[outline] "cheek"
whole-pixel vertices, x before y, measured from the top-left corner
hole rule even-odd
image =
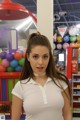
[[[44,61],[46,62],[44,63],[46,67],[47,67],[49,63],[49,59],[48,61]]]
[[[32,60],[30,61],[29,61],[32,68],[34,68],[36,64],[37,63],[33,60]]]

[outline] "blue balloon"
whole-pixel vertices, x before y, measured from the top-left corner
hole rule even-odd
[[[69,40],[69,35],[65,35],[67,36],[64,36],[63,40],[65,41],[63,42],[68,42]]]
[[[11,67],[17,67],[18,65],[18,61],[14,59],[14,60],[11,61],[10,64]]]
[[[22,71],[22,67],[18,65],[15,69],[15,71],[20,72]]]

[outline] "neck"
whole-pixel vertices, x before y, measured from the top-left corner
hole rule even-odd
[[[34,76],[37,77],[41,77],[47,74],[46,73],[45,71],[44,73],[40,74],[34,73]]]

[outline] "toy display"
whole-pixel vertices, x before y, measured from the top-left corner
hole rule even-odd
[[[77,27],[73,25],[72,27],[71,25],[68,29],[66,26],[59,26],[54,32],[53,40],[55,45],[56,46],[54,50],[63,50],[67,49],[67,47],[71,46],[76,43],[80,41],[80,35],[79,31]],[[59,44],[59,45],[58,46],[58,44]],[[79,44],[79,46],[80,46],[80,45]],[[60,46],[60,47],[59,48],[59,46]]]
[[[16,72],[21,72],[23,64],[24,64],[24,59],[25,61],[24,56],[24,49],[23,51],[19,52],[21,51],[17,51],[13,53],[9,53],[2,51],[0,54],[0,72],[13,72],[18,71]]]
[[[5,116],[5,119],[10,119],[11,113],[11,106],[12,96],[11,92],[16,82],[20,80],[19,79],[21,72],[25,59],[25,57],[24,59],[26,50],[25,48],[21,49],[18,48],[18,39],[17,35],[18,35],[16,30],[8,29],[0,29],[0,111],[1,115],[3,112]],[[14,43],[12,40],[12,36],[11,38],[12,32],[16,33],[14,35],[14,41],[15,41],[16,45],[12,45],[12,43]]]

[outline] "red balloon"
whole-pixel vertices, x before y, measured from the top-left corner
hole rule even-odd
[[[6,68],[4,66],[0,65],[0,72],[5,72],[6,70]]]
[[[14,57],[16,60],[20,60],[23,56],[24,55],[20,52],[16,52],[14,53]]]

